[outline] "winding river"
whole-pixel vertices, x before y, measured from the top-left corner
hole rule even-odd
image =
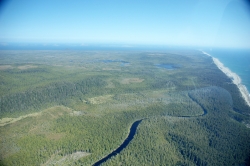
[[[136,132],[137,128],[139,124],[143,119],[142,119],[135,121],[132,125],[130,129],[129,135],[128,136],[120,146],[115,150],[109,154],[105,157],[93,164],[93,166],[98,166],[112,157],[116,155],[122,151],[130,142],[133,138]]]
[[[129,135],[128,136],[124,141],[117,149],[113,151],[105,157],[101,159],[92,165],[94,166],[98,166],[103,163],[107,161],[107,160],[121,152],[123,149],[127,147],[127,146],[131,141],[133,139],[136,132],[138,126],[142,120],[146,119],[148,118],[145,118],[138,120],[133,123],[130,129]],[[196,117],[205,116],[207,114],[207,110],[202,106],[199,104],[203,110],[204,111],[203,114],[195,116],[176,116],[182,118],[187,118]],[[194,102],[199,103],[195,100],[190,96],[189,96]]]

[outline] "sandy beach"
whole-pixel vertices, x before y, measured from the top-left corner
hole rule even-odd
[[[218,59],[213,57],[207,53],[203,51],[202,50],[203,54],[210,56],[213,60],[213,61],[219,69],[227,75],[238,88],[240,92],[242,95],[242,96],[250,108],[250,95],[246,87],[247,86],[245,86],[241,84],[241,80],[239,76],[235,73],[233,72],[228,68],[223,65],[223,63],[221,63]]]

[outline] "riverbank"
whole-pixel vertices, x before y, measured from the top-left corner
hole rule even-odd
[[[113,151],[105,157],[101,159],[92,165],[93,166],[98,166],[105,162],[112,157],[115,156],[120,153],[123,149],[127,147],[127,146],[133,138],[136,132],[138,126],[143,119],[147,119],[145,118],[138,120],[133,123],[130,129],[129,135],[128,136],[124,141],[117,149]]]
[[[246,102],[249,107],[250,107],[250,95],[246,87],[247,86],[245,86],[241,84],[241,80],[239,76],[235,73],[233,72],[228,68],[224,66],[224,64],[219,61],[219,59],[213,57],[209,54],[203,51],[201,52],[206,55],[211,57],[213,60],[213,61],[218,68],[229,77],[232,81],[238,88],[242,96]]]

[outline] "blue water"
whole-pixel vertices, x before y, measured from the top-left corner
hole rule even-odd
[[[250,50],[231,49],[214,49],[212,50],[206,50],[204,51],[208,53],[213,57],[214,57],[218,59],[227,67],[233,72],[240,76],[241,80],[242,80],[242,84],[246,86],[248,90],[249,93],[250,91]]]
[[[159,68],[163,68],[169,70],[173,70],[177,68],[177,67],[171,64],[155,64],[155,66]]]

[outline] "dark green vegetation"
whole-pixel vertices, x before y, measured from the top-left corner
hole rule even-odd
[[[249,118],[250,108],[246,105],[237,88],[214,64],[211,58],[196,51],[142,52],[91,51],[87,52],[79,51],[0,51],[0,119],[0,165],[91,165],[110,153],[120,145],[128,135],[131,124],[139,119],[147,118],[141,122],[133,139],[127,147],[119,154],[102,165],[237,165],[249,163],[250,147],[250,139]],[[159,64],[170,64],[177,67],[170,70],[158,67]]]

